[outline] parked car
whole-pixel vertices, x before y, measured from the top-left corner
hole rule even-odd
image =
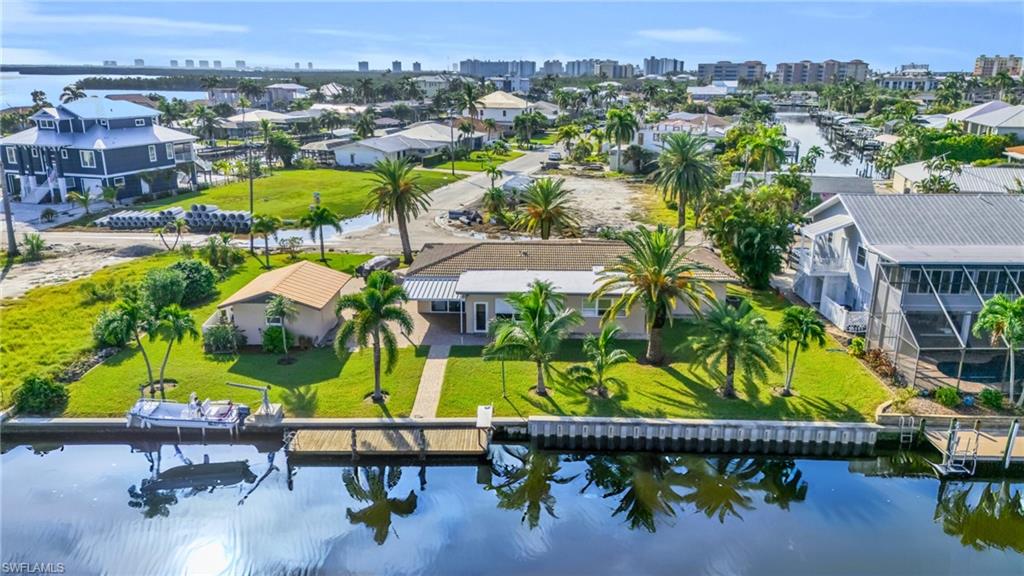
[[[368,277],[370,273],[379,270],[394,271],[399,266],[399,259],[394,257],[381,255],[372,258],[357,266],[355,270],[358,275],[363,278]]]
[[[562,160],[562,154],[558,151],[553,151],[548,154],[548,160],[554,162],[558,162]]]

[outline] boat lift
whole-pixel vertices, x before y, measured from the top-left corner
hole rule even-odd
[[[941,464],[931,463],[940,476],[960,475],[973,476],[976,470],[978,458],[978,448],[981,436],[980,430],[976,428],[965,432],[961,430],[959,420],[951,419],[946,437],[946,441],[942,449],[943,457]]]

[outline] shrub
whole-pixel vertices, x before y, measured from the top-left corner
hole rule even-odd
[[[897,391],[896,396],[892,404],[895,409],[902,413],[907,412],[909,401],[918,396],[918,392],[916,388],[912,387],[907,387]]]
[[[278,326],[273,326],[266,328],[263,332],[262,348],[264,352],[275,354],[283,354],[284,350],[282,343],[281,332],[282,328]],[[289,331],[285,331],[285,338],[289,350],[293,348],[294,344],[294,335]]]
[[[886,354],[879,349],[872,349],[865,352],[864,359],[867,364],[880,376],[884,378],[894,378],[897,372],[895,366]]]
[[[98,346],[105,347],[124,347],[132,337],[132,330],[125,320],[124,315],[115,309],[105,309],[99,315],[93,324],[92,333],[94,341]]]
[[[957,391],[953,388],[945,387],[947,388],[942,388],[936,391],[935,396],[936,401],[943,406],[950,408],[957,406],[960,402],[960,397]]]
[[[1003,394],[997,390],[989,388],[985,388],[979,395],[979,399],[982,404],[989,408],[996,410],[1002,409],[1003,403]]]
[[[37,233],[23,234],[23,244],[24,250],[22,256],[23,261],[30,262],[41,260],[43,256],[43,252],[45,248],[45,242],[41,236]]]
[[[114,278],[110,278],[101,283],[96,283],[89,281],[83,283],[79,288],[79,290],[83,297],[83,303],[88,304],[92,304],[98,302],[106,302],[113,301],[117,295],[117,284]]]
[[[14,401],[19,413],[30,414],[47,414],[58,411],[64,407],[68,398],[68,392],[62,384],[56,383],[49,377],[30,376],[23,381],[22,386],[14,392]]]
[[[310,158],[300,158],[294,162],[296,168],[304,170],[313,170],[318,167],[317,163],[314,159]]]
[[[233,354],[246,344],[246,338],[243,332],[236,326],[232,324],[222,323],[214,326],[204,331],[203,336],[204,351],[208,353],[217,354]]]
[[[857,358],[863,358],[865,354],[865,341],[863,337],[854,337],[851,341],[848,348],[848,354]]]
[[[52,208],[46,208],[40,213],[40,218],[43,222],[48,223],[55,221],[58,216],[58,212]]]
[[[210,266],[199,260],[189,259],[176,262],[170,269],[180,272],[183,276],[185,284],[181,300],[181,304],[186,306],[203,301],[215,294],[216,273]]]
[[[422,162],[423,167],[432,167],[436,166],[445,162],[447,158],[446,152],[439,152],[439,153],[427,155],[423,157]]]
[[[155,269],[148,272],[144,278],[141,287],[148,300],[157,311],[171,304],[181,304],[185,289],[185,277],[180,271],[171,269]]]
[[[195,254],[195,250],[191,242],[182,242],[179,248],[179,252],[184,258],[189,259],[193,258]]]

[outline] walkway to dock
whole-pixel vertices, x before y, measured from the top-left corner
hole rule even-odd
[[[305,429],[296,431],[287,448],[289,453],[299,456],[482,456],[487,453],[489,439],[487,430],[471,428],[340,428],[336,429]]]
[[[428,418],[434,418],[439,404],[447,363],[450,351],[450,345],[432,345],[428,352],[415,400],[410,417],[419,419]]]
[[[1009,440],[1008,432],[1002,432],[980,431],[977,436],[977,461],[982,462],[1001,462],[1005,456],[1006,445]],[[949,434],[947,430],[930,429],[924,432],[925,438],[938,450],[942,453],[946,452],[949,439]],[[957,436],[956,452],[974,451],[975,433],[974,429],[961,429]],[[1017,437],[1011,457],[1011,463],[1024,462],[1024,439]]]

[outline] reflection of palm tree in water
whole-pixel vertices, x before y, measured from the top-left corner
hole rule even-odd
[[[550,517],[557,518],[555,511],[556,498],[551,494],[551,484],[567,484],[573,481],[577,475],[566,477],[560,476],[561,468],[560,457],[556,454],[548,454],[531,451],[527,447],[502,445],[503,452],[496,454],[496,460],[503,460],[502,455],[510,458],[514,463],[495,462],[492,466],[494,474],[502,480],[498,483],[491,483],[484,489],[496,492],[499,509],[523,511],[522,521],[527,523],[531,530],[539,525],[542,508]]]
[[[758,463],[752,459],[740,458],[733,459],[725,458],[710,458],[697,461],[687,465],[686,471],[683,475],[684,482],[692,491],[682,499],[686,502],[692,504],[709,518],[717,516],[720,522],[724,522],[726,517],[731,515],[743,519],[738,510],[753,510],[752,499],[746,494],[757,486],[753,481],[759,473]]]
[[[792,460],[771,460],[760,464],[760,471],[762,475],[756,486],[764,492],[764,502],[777,506],[783,510],[789,510],[790,503],[805,500],[809,484],[802,479],[802,473]]]
[[[346,516],[352,525],[362,524],[373,531],[373,539],[379,545],[385,544],[391,529],[392,516],[407,517],[415,512],[417,505],[417,496],[412,489],[404,499],[389,497],[389,492],[397,486],[401,478],[401,467],[379,465],[375,467],[357,467],[353,470],[343,471],[343,483],[349,495],[358,502],[370,504],[359,510],[346,509]]]
[[[161,458],[159,447],[155,453],[155,458],[152,452],[146,452],[145,457],[149,463],[150,478],[142,480],[138,488],[134,484],[128,488],[129,499],[129,507],[140,509],[145,518],[164,517],[169,516],[171,506],[177,504],[178,500],[173,490],[166,491],[147,489],[149,484],[156,481],[160,472]]]
[[[588,469],[586,473],[587,483],[580,492],[586,491],[589,486],[593,485],[604,490],[603,498],[619,497],[619,504],[612,516],[624,513],[631,530],[642,527],[652,533],[656,531],[656,520],[658,516],[675,517],[675,506],[683,503],[683,495],[677,492],[674,488],[685,486],[682,475],[674,469],[670,459],[652,454],[631,454],[622,456],[597,455],[587,458]]]
[[[978,550],[991,548],[1024,552],[1024,503],[1020,489],[1011,491],[1010,482],[1005,480],[995,485],[986,482],[976,503],[972,503],[971,493],[977,484],[952,484],[944,481],[940,486],[934,517],[936,521],[941,521],[945,534],[959,537],[961,545]]]

